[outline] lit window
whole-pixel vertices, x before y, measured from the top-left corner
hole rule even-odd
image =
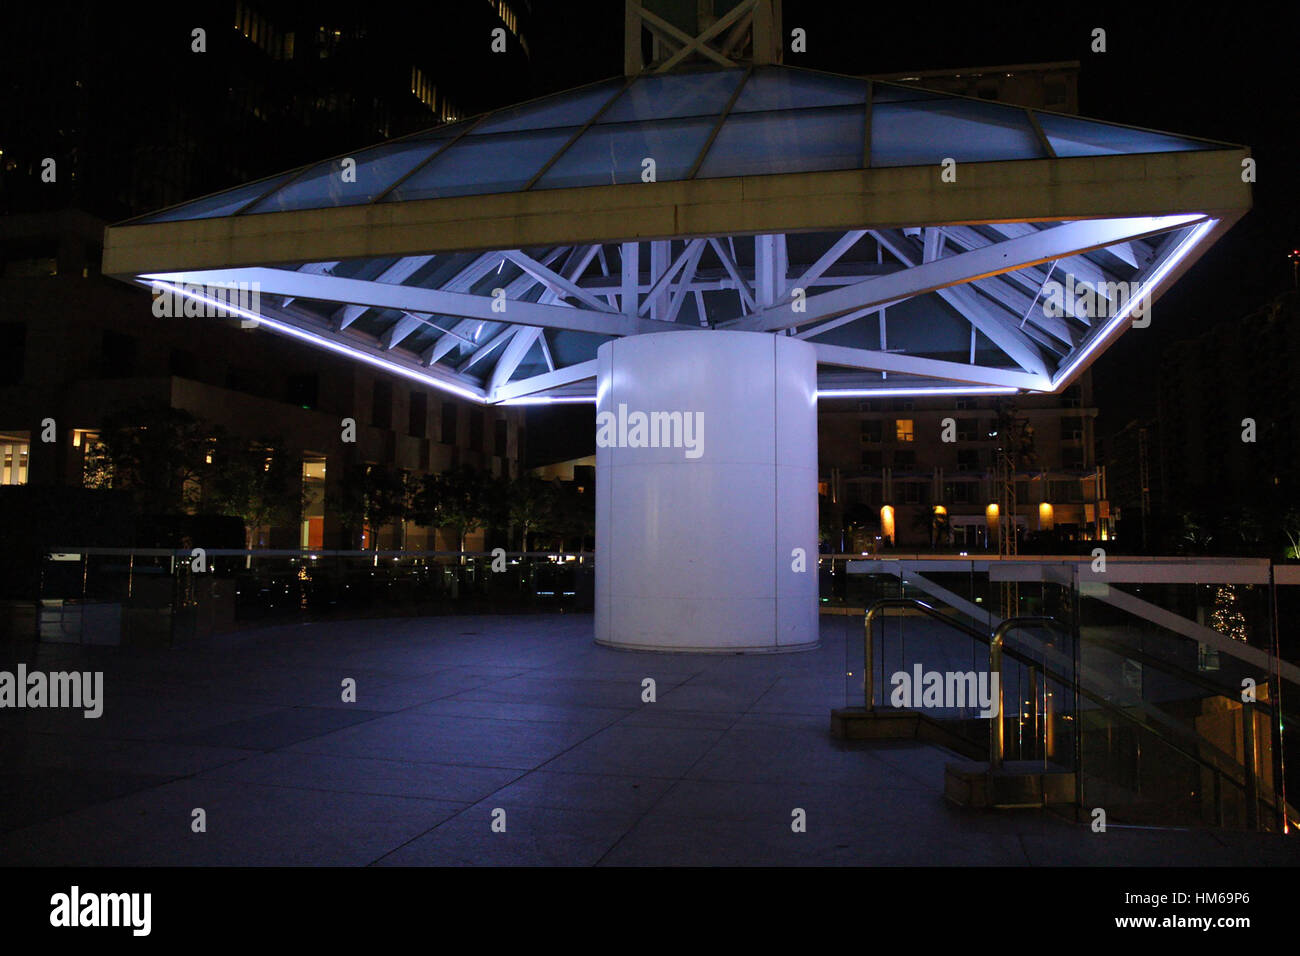
[[[28,483],[29,443],[30,439],[28,434],[0,433],[0,485],[22,485]]]
[[[906,419],[898,419],[896,422],[896,440],[899,442],[912,442],[914,439],[914,420]]]

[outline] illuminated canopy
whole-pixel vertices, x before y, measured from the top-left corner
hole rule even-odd
[[[819,395],[1054,390],[1066,386],[1131,320],[1125,290],[1154,298],[1250,207],[1240,147],[785,66],[663,72],[603,82],[416,134],[183,204],[109,229],[104,271],[128,282],[203,296],[202,287],[256,282],[262,326],[485,403],[592,399],[596,348],[609,338],[661,331],[757,330],[806,339],[817,349]],[[1059,288],[1107,291],[1102,310],[1080,309]]]

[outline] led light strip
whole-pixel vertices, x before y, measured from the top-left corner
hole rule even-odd
[[[1016,394],[1023,390],[1013,387],[989,386],[972,386],[968,387],[952,386],[929,387],[845,389],[818,389],[817,398],[876,397],[905,396],[978,395],[995,395]]]
[[[285,334],[321,348],[364,362],[373,366],[480,404],[488,404],[484,396],[406,367],[336,342],[297,327],[200,294],[167,281],[141,276],[140,280],[148,280],[151,287],[156,290],[168,289],[190,299],[214,306],[227,313],[232,313],[268,326]]]
[[[1063,370],[1059,370],[1052,380],[1053,391],[1057,390],[1081,364],[1108,339],[1117,326],[1128,318],[1133,309],[1145,296],[1130,297],[1121,310],[1097,333],[1092,337],[1088,345]],[[1218,224],[1218,220],[1208,219],[1195,226],[1191,231],[1151,274],[1140,285],[1153,291],[1190,251],[1198,244],[1205,234]]]

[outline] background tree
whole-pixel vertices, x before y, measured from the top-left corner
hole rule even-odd
[[[157,515],[180,513],[192,509],[199,500],[199,481],[206,467],[206,458],[210,448],[210,426],[189,413],[162,403],[146,403],[111,413],[103,420],[99,439],[103,458],[95,477],[103,486],[105,477],[101,472],[106,468],[111,486],[129,492],[139,513]]]
[[[493,512],[497,497],[494,478],[468,466],[461,466],[451,471],[423,476],[412,498],[411,517],[420,526],[447,530],[453,535],[463,564],[466,536],[480,528]]]
[[[949,539],[951,523],[950,518],[946,511],[941,511],[938,506],[931,506],[917,511],[913,519],[913,526],[914,530],[925,532],[929,538],[929,542],[931,549],[941,544],[946,546]]]
[[[1206,553],[1214,539],[1214,535],[1198,514],[1188,511],[1180,514],[1179,518],[1180,526],[1178,537],[1178,547],[1181,552],[1195,554]]]
[[[392,523],[414,517],[411,510],[412,484],[405,473],[389,466],[367,463],[357,463],[344,468],[341,477],[332,494],[327,495],[327,503],[348,534],[350,541],[356,542],[367,525],[371,529],[371,549],[378,550],[379,529]]]
[[[849,550],[858,550],[857,543],[859,537],[865,537],[871,541],[872,546],[870,550],[874,550],[874,540],[881,530],[879,511],[862,502],[855,502],[846,506],[844,510],[844,528],[853,545]]]
[[[595,533],[595,512],[594,493],[589,487],[582,492],[574,481],[557,483],[554,504],[549,519],[545,524],[545,529],[555,544],[557,551],[564,551],[569,540],[575,537],[578,541],[577,551],[585,550],[587,540]]]
[[[212,445],[210,464],[206,466],[203,485],[205,505],[218,513],[239,517],[244,523],[247,550],[254,549],[258,529],[268,526],[297,524],[310,501],[310,493],[303,487],[300,461],[283,451],[284,443],[278,439],[246,440],[219,433]]]
[[[509,520],[520,533],[521,550],[529,551],[529,535],[537,531],[551,521],[556,506],[557,490],[556,485],[533,475],[523,475],[510,483],[507,491]]]
[[[1285,514],[1281,523],[1281,529],[1288,542],[1284,556],[1288,558],[1300,558],[1300,509],[1291,508]]]

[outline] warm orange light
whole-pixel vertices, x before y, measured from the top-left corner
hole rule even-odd
[[[892,545],[894,541],[895,531],[895,519],[894,508],[889,505],[883,505],[880,512],[882,535]]]
[[[999,505],[996,503],[990,503],[986,509],[986,517],[992,520],[997,519],[1000,513]]]
[[[1039,520],[1040,530],[1051,530],[1054,526],[1054,509],[1052,504],[1047,502],[1043,502],[1039,504]]]

